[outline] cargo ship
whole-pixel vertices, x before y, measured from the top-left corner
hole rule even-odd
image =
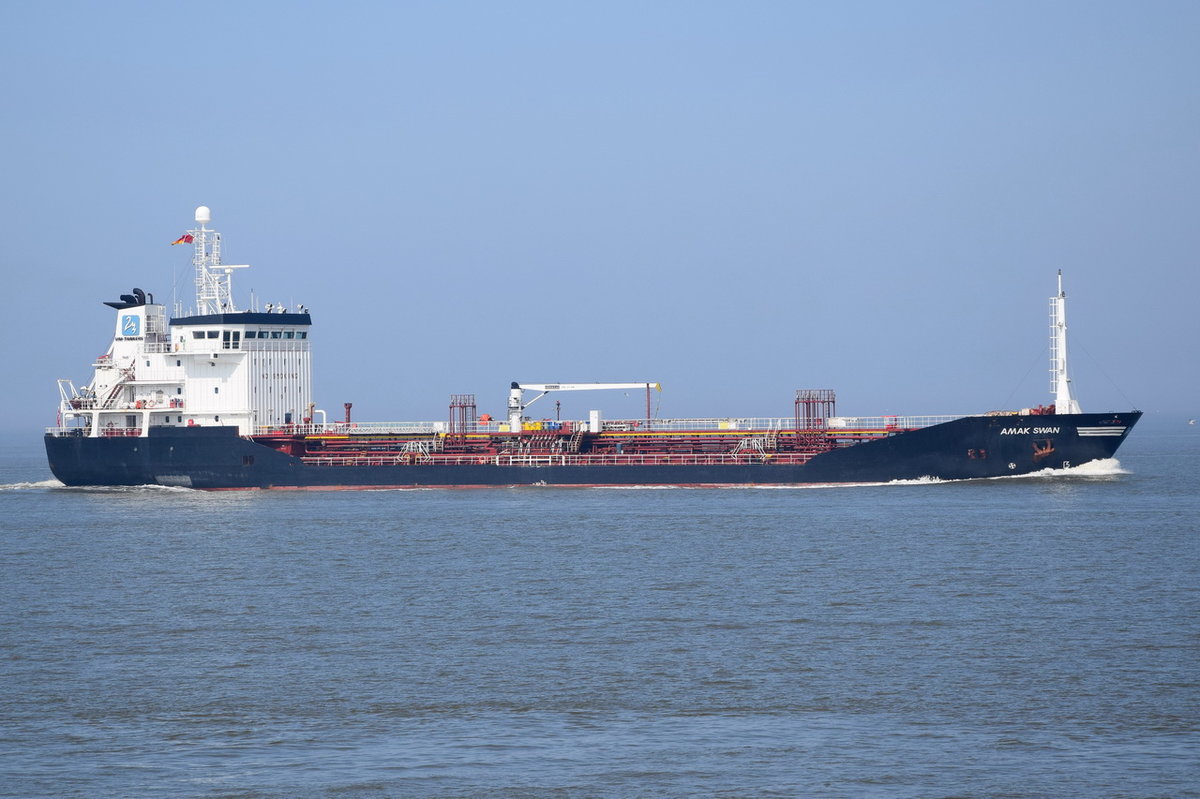
[[[1112,457],[1142,415],[1138,410],[1084,414],[1074,396],[1068,372],[1065,303],[1061,272],[1050,305],[1051,405],[970,415],[839,417],[834,390],[798,389],[787,414],[777,418],[657,418],[650,408],[657,381],[609,383],[510,383],[503,417],[479,414],[474,394],[453,394],[444,419],[422,422],[360,422],[352,419],[350,402],[333,419],[312,400],[312,315],[305,306],[237,308],[232,289],[232,276],[247,265],[222,263],[220,233],[210,229],[211,211],[202,205],[195,213],[195,226],[173,243],[191,245],[196,289],[195,306],[186,311],[177,303],[170,318],[153,296],[137,288],[106,304],[116,313],[112,343],[93,363],[91,381],[78,388],[71,379],[59,379],[58,421],[44,433],[49,465],[55,477],[68,486],[162,485],[197,489],[374,488],[521,486],[773,486],[993,478],[1069,468]],[[548,393],[615,390],[647,392],[645,416],[613,420],[597,409],[576,420],[538,418],[529,408]]]

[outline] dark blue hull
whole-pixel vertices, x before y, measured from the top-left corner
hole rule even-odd
[[[774,463],[770,458],[742,464],[631,464],[611,465],[471,463],[456,464],[314,465],[237,435],[233,427],[154,427],[146,437],[97,437],[47,435],[45,441],[51,472],[66,485],[175,485],[201,489],[285,488],[453,487],[537,485],[769,485],[883,482],[926,478],[967,479],[1026,474],[1049,468],[1063,468],[1112,457],[1142,414],[1136,411],[1121,413],[1035,416],[974,416],[816,454],[807,464]]]

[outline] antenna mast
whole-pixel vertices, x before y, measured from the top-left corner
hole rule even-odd
[[[1065,308],[1066,295],[1062,286],[1062,273],[1061,268],[1058,272],[1058,294],[1050,299],[1050,324],[1051,390],[1054,395],[1056,414],[1077,414],[1082,413],[1081,407],[1073,395],[1072,385],[1067,368],[1067,330]]]
[[[231,281],[232,269],[246,268],[250,265],[229,265],[221,263],[220,246],[221,240],[220,233],[207,229],[206,224],[212,220],[209,207],[201,206],[196,209],[195,218],[198,227],[187,232],[192,236],[194,247],[193,264],[196,270],[197,315],[232,313],[237,311],[232,294]]]

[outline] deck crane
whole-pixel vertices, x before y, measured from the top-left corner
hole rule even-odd
[[[650,392],[652,388],[661,391],[661,384],[654,382],[606,383],[557,383],[541,384],[512,382],[508,404],[508,414],[510,430],[520,432],[525,409],[538,399],[553,391],[645,389],[647,398],[647,420],[650,419],[651,411]],[[526,403],[523,398],[525,390],[542,392]]]

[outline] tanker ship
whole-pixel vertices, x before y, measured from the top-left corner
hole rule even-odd
[[[421,422],[353,422],[348,403],[334,420],[312,400],[311,370],[312,316],[306,307],[236,307],[231,276],[246,265],[221,263],[221,235],[208,227],[212,215],[203,205],[195,213],[196,226],[173,243],[192,246],[196,300],[187,313],[177,304],[172,315],[141,288],[104,304],[115,311],[114,337],[106,352],[94,360],[90,382],[78,388],[70,379],[59,379],[58,422],[44,434],[51,473],[67,486],[163,485],[198,489],[531,486],[762,486],[992,478],[1074,467],[1113,456],[1142,414],[1138,410],[1084,414],[1074,396],[1067,368],[1065,297],[1060,270],[1057,294],[1050,299],[1052,405],[971,415],[839,417],[834,390],[798,389],[787,415],[776,418],[656,418],[649,397],[661,387],[654,381],[611,383],[510,383],[503,417],[478,412],[474,394],[451,394],[445,419]],[[609,390],[646,391],[646,415],[635,419],[610,419],[599,409],[578,420],[536,418],[529,408],[548,393]]]

